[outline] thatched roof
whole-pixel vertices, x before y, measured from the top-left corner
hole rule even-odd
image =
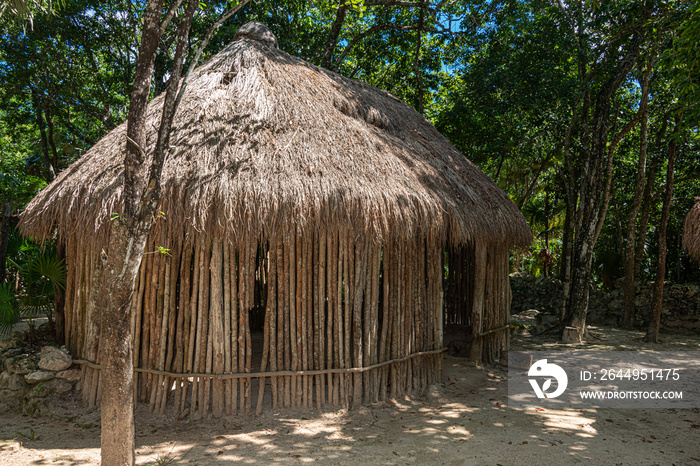
[[[700,262],[700,197],[696,197],[696,202],[689,212],[685,220],[683,239],[683,248],[688,251],[689,255],[696,260]]]
[[[520,246],[530,244],[531,232],[520,212],[503,191],[443,137],[423,116],[389,93],[320,68],[277,49],[274,42],[257,40],[244,34],[195,71],[175,116],[170,144],[163,171],[162,213],[155,226],[178,235],[207,231],[219,236],[235,234],[243,229],[269,237],[282,230],[340,226],[388,240],[423,234],[438,240],[465,243],[478,237]],[[21,225],[24,234],[44,238],[77,233],[85,238],[104,239],[111,214],[121,209],[126,123],[111,131],[34,198],[23,214]],[[154,145],[164,96],[159,96],[149,104],[147,117],[148,153]]]

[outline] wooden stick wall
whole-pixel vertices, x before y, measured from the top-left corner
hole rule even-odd
[[[480,362],[496,363],[508,349],[511,294],[509,279],[509,249],[505,244],[477,242],[473,245],[456,248],[449,248],[446,253],[447,271],[444,282],[446,303],[444,308],[446,325],[463,325],[470,329],[470,359]]]
[[[170,240],[164,237],[150,238],[134,292],[131,320],[134,338],[135,395],[154,412],[198,416],[261,412],[266,408],[338,406],[349,407],[415,392],[442,378],[442,353],[408,356],[441,349],[443,247],[418,238],[408,243],[377,244],[372,238],[340,230],[262,239],[250,233],[227,241],[207,241],[205,237]],[[66,306],[66,343],[73,355],[99,364],[99,315],[97,301],[101,288],[97,250],[80,250],[77,238],[68,240],[69,267]],[[85,400],[92,405],[100,398],[99,370],[85,364],[82,389]],[[169,254],[157,253],[157,245],[171,248]]]

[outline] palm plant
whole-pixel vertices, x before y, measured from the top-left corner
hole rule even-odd
[[[18,318],[18,307],[15,292],[12,286],[8,283],[0,283],[0,335],[5,335],[9,333],[16,322]]]
[[[34,250],[27,255],[26,260],[21,263],[8,259],[11,264],[18,269],[21,279],[20,289],[16,290],[14,295],[18,304],[16,307],[19,315],[27,319],[29,330],[29,336],[30,342],[34,340],[35,319],[42,314],[47,316],[50,328],[54,327],[52,316],[56,296],[65,289],[66,277],[65,265],[63,259],[58,259],[52,251],[46,249],[42,251]],[[8,315],[7,320],[11,320]]]

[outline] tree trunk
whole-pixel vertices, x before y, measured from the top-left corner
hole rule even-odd
[[[46,124],[44,120],[42,108],[41,108],[38,100],[35,96],[33,100],[35,108],[37,125],[39,129],[43,154],[44,156],[45,179],[50,182],[55,178],[55,173],[51,164],[51,158],[49,152],[49,143],[46,131]]]
[[[144,251],[147,233],[135,236],[130,233],[122,220],[114,221],[111,233],[105,268],[106,279],[104,289],[108,291],[103,298],[101,322],[101,379],[102,385],[101,408],[101,451],[102,465],[133,465],[135,460],[134,453],[134,401],[133,378],[133,346],[130,325],[131,302],[134,284]]]
[[[195,0],[190,0],[180,25],[171,79],[164,99],[160,127],[147,179],[139,177],[140,167],[145,160],[145,119],[157,46],[161,35],[161,22],[162,0],[149,1],[146,11],[127,123],[127,151],[124,163],[124,199],[123,216],[113,221],[107,253],[103,261],[106,272],[104,289],[110,291],[104,295],[101,322],[102,403],[101,408],[102,425],[101,442],[102,465],[134,465],[134,420],[133,355],[130,312],[134,284],[142,259],[146,243],[153,221],[153,215],[160,200],[160,178],[173,120],[178,101],[178,90],[192,17],[199,3]]]
[[[666,270],[667,242],[667,229],[673,192],[674,168],[675,157],[677,146],[676,140],[672,139],[669,148],[668,162],[665,192],[663,202],[661,221],[659,227],[659,236],[658,240],[659,246],[656,275],[654,284],[652,302],[652,314],[650,318],[648,329],[644,341],[649,342],[658,343],[661,312],[662,310],[664,285]],[[680,128],[678,120],[676,124],[676,129]]]
[[[54,331],[56,344],[63,345],[65,342],[65,305],[66,289],[62,290],[56,290],[54,305],[55,326]],[[65,264],[66,257],[65,248],[65,243],[59,242],[57,249],[57,258],[63,260]]]
[[[59,159],[58,152],[55,143],[54,132],[54,128],[52,116],[50,107],[45,110],[46,121],[48,130],[48,139],[49,145],[51,149],[52,158],[49,162],[49,170],[52,181],[55,177],[58,169]]]
[[[414,60],[414,71],[416,78],[416,109],[421,115],[424,113],[423,90],[422,72],[420,66],[420,59],[422,44],[422,35],[424,23],[425,10],[424,9],[424,2],[421,2],[420,12],[419,12],[417,36],[416,48]]]
[[[143,180],[138,179],[139,166],[145,161],[145,121],[155,56],[160,37],[160,21],[163,0],[150,0],[144,16],[144,24],[131,97],[127,122],[127,152],[125,157],[124,198],[123,217],[113,222],[106,258],[103,262],[106,272],[105,289],[110,291],[103,296],[101,326],[101,372],[102,386],[101,409],[101,453],[102,465],[133,465],[135,460],[134,421],[133,358],[132,337],[130,329],[130,307],[135,279],[142,259],[151,219],[139,221],[139,210]]]
[[[0,233],[0,283],[5,282],[6,274],[6,268],[7,250],[9,239],[12,202],[10,201],[3,202],[2,227]]]
[[[338,40],[348,9],[348,7],[343,3],[338,8],[334,22],[325,45],[323,54],[320,66],[327,69],[331,68],[333,53],[337,44]]]
[[[633,325],[635,314],[635,275],[634,271],[635,255],[636,223],[644,192],[646,173],[648,113],[649,80],[651,72],[651,61],[647,68],[642,85],[642,95],[640,107],[641,118],[640,139],[640,146],[635,192],[628,218],[627,225],[624,259],[624,311],[623,326],[628,327]]]
[[[635,34],[628,52],[616,67],[612,76],[603,83],[597,94],[591,134],[590,149],[584,159],[582,168],[579,209],[581,222],[576,234],[572,268],[572,276],[565,320],[566,326],[576,328],[578,332],[578,340],[582,341],[585,330],[585,325],[588,308],[590,273],[598,223],[600,218],[604,192],[604,171],[607,152],[607,144],[609,128],[610,107],[613,96],[634,65],[639,49],[641,38]],[[584,150],[588,143],[584,139]],[[585,113],[582,121],[585,127]]]
[[[641,210],[639,226],[639,231],[636,244],[637,246],[635,254],[634,273],[635,277],[641,278],[641,266],[645,251],[646,239],[651,211],[655,196],[652,195],[656,173],[658,168],[659,158],[657,157],[652,159],[651,165],[647,173],[646,182]]]

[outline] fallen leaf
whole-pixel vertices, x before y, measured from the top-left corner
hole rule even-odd
[[[224,436],[220,436],[222,435],[218,436],[217,435],[216,439],[224,439]]]
[[[299,458],[302,456],[300,455],[291,455],[295,458]]]
[[[522,444],[528,444],[528,441],[523,441]]]
[[[653,435],[650,435],[650,438],[655,439],[657,438]]]

